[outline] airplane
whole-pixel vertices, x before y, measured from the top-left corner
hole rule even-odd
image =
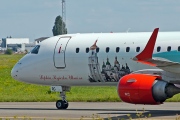
[[[180,93],[180,43],[180,32],[159,32],[159,28],[155,28],[153,32],[139,32],[117,33],[104,33],[74,34],[68,34],[51,37],[43,41],[37,45],[27,54],[16,63],[11,72],[11,76],[16,80],[28,83],[51,86],[51,91],[57,91],[60,93],[61,99],[56,102],[57,109],[67,109],[69,104],[66,98],[66,92],[70,90],[71,86],[117,86],[117,92],[119,97],[122,101],[134,104],[162,104],[166,99],[170,98],[176,94]]]

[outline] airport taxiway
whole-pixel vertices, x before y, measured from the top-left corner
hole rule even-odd
[[[24,118],[39,119],[43,119],[45,118],[46,120],[51,119],[49,120],[56,119],[73,119],[71,120],[77,119],[81,119],[81,118],[85,120],[88,119],[99,118],[110,119],[108,118],[115,119],[122,118],[127,119],[131,117],[136,119],[140,114],[144,118],[149,117],[151,117],[147,119],[151,119],[155,120],[158,119],[165,120],[170,119],[174,120],[176,119],[180,119],[180,103],[176,102],[168,103],[167,102],[161,105],[137,105],[120,102],[69,102],[69,106],[67,110],[57,110],[55,106],[55,102],[1,102],[0,105],[0,118],[6,119],[7,118],[11,119],[16,118]]]

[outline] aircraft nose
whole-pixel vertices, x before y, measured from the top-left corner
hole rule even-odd
[[[16,79],[17,81],[18,77],[18,68],[17,64],[16,64],[11,71],[11,74],[12,78]]]

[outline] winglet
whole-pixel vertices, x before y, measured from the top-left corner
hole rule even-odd
[[[142,61],[140,62],[144,61],[144,62],[152,58],[152,56],[155,44],[159,29],[160,28],[155,28],[150,38],[143,51],[135,57],[132,59],[136,61]]]

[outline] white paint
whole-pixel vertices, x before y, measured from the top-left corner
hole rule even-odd
[[[114,63],[116,55],[120,66],[122,69],[122,65],[127,68],[126,62],[131,72],[139,70],[156,68],[146,65],[142,64],[132,60],[138,53],[135,51],[137,47],[141,47],[140,52],[143,50],[152,33],[150,32],[140,32],[138,33],[116,33],[82,34],[71,34],[59,36],[52,37],[47,39],[40,43],[40,48],[38,54],[27,54],[16,64],[12,70],[12,77],[20,81],[36,84],[46,85],[65,86],[116,86],[117,84],[116,78],[122,75],[126,74],[126,70],[119,70],[114,67]],[[179,44],[180,36],[180,32],[160,32],[158,34],[157,41],[155,46],[154,53],[156,53],[156,47],[161,46],[163,50],[160,52],[166,51],[167,46],[172,46],[172,50],[177,50]],[[54,62],[59,60],[53,57],[57,55],[58,50],[55,47],[60,37],[64,37],[67,36],[72,36],[68,43],[66,47],[65,53],[63,53],[65,57],[64,61],[66,65],[61,68],[57,68]],[[98,63],[96,63],[94,74],[99,76],[92,77],[92,73],[89,71],[93,69],[88,67],[90,53],[86,53],[86,48],[90,48],[97,39],[97,45],[100,49],[97,55]],[[180,75],[164,71],[162,74],[166,81],[170,82],[174,80],[180,83]],[[103,73],[102,67],[103,61],[106,63],[108,57],[111,66],[106,65],[107,70]],[[120,47],[120,52],[116,54],[116,47]],[[102,78],[105,80],[92,80],[89,78],[94,78],[97,79]],[[111,52],[106,53],[106,48],[109,47]],[[130,47],[130,52],[126,52],[126,47]],[[79,53],[76,53],[76,48],[80,49]],[[173,75],[175,77],[173,80]]]

